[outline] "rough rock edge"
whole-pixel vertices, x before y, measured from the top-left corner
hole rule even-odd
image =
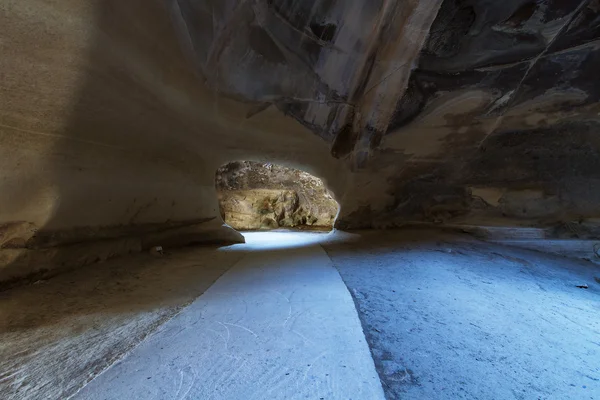
[[[64,272],[88,265],[105,261],[113,258],[146,251],[156,246],[162,246],[165,250],[192,245],[228,245],[246,243],[243,235],[228,226],[214,219],[209,222],[184,226],[155,232],[147,232],[132,236],[70,244],[47,248],[30,249],[26,248],[12,249],[0,249],[0,291],[50,278]]]

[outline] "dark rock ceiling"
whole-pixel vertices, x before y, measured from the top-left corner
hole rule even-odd
[[[508,190],[534,189],[546,197],[560,196],[558,202],[564,213],[587,215],[592,211],[571,195],[573,179],[597,179],[600,80],[595,77],[600,66],[600,2],[596,0],[429,0],[402,2],[380,0],[366,2],[273,0],[235,3],[216,1],[178,0],[179,11],[176,15],[189,42],[192,55],[207,83],[220,92],[257,104],[248,119],[272,106],[292,117],[330,144],[333,157],[347,160],[353,172],[380,173],[387,169],[388,193],[395,199],[386,211],[395,215],[406,213],[434,219],[426,208],[442,208],[446,217],[464,214],[474,208],[470,187],[490,186]],[[598,197],[590,190],[584,190],[586,199]],[[354,220],[364,219],[367,208]],[[552,209],[547,215],[559,218]],[[506,216],[506,210],[497,210],[499,215]]]

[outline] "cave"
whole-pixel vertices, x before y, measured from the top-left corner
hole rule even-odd
[[[230,162],[218,169],[216,175],[216,186],[221,217],[226,224],[239,231],[287,229],[323,231],[332,231],[338,211],[338,205],[331,193],[325,186],[322,180],[303,171],[274,164],[245,161],[246,162]]]
[[[600,184],[600,2],[596,0],[352,0],[82,0],[78,1],[8,0],[0,1],[0,400],[237,399],[600,399]]]

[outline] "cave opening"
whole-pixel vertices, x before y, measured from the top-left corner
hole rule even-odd
[[[279,229],[310,231],[332,231],[339,209],[339,205],[321,179],[301,170],[271,163],[248,161],[233,161],[222,166],[216,171],[215,181],[221,216],[226,224],[239,231],[269,231]]]

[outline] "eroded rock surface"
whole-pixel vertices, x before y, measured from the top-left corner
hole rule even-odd
[[[341,205],[337,225],[342,228],[396,227],[412,221],[446,224],[506,224],[551,227],[585,225],[592,237],[600,209],[599,171],[600,87],[600,0],[422,0],[418,1],[264,0],[98,0],[70,1],[23,0],[0,3],[0,226],[33,226],[38,236],[68,237],[85,232],[80,241],[112,240],[132,231],[220,218],[214,183],[215,170],[230,160],[249,160],[294,166],[323,179]],[[3,241],[0,258],[15,266],[13,255],[29,242],[29,232]]]
[[[236,229],[245,230],[287,228],[295,228],[332,229],[338,210],[338,205],[320,179],[302,171],[268,163],[246,162],[233,162],[217,170],[216,183],[222,217],[226,223]]]

